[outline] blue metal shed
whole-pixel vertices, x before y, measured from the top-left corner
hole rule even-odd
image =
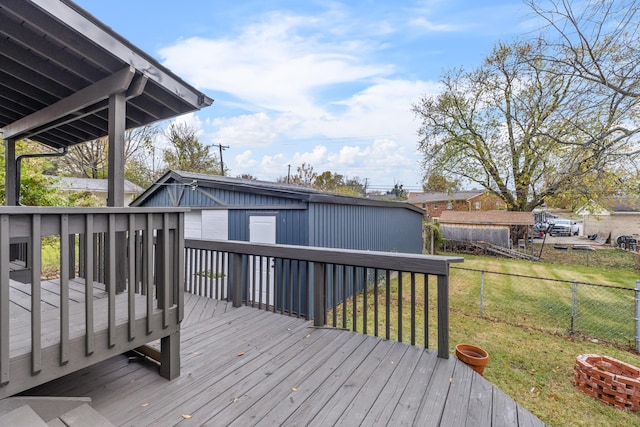
[[[377,200],[327,193],[300,186],[170,170],[133,202],[130,206],[151,207],[190,207],[191,211],[185,214],[185,237],[218,240],[229,240],[388,252],[421,253],[423,211],[409,203]],[[245,280],[252,281],[254,273],[266,275],[268,293],[282,295],[282,300],[275,302],[278,309],[282,303],[286,309],[305,314],[307,303],[298,306],[298,301],[307,302],[307,285],[293,286],[294,281],[310,276],[306,267],[274,258],[263,260],[245,257],[242,262],[249,272]],[[335,301],[342,301],[351,295],[353,289],[362,290],[377,278],[359,268],[356,272],[350,267],[339,267],[335,274]],[[326,297],[332,301],[334,290]]]
[[[377,200],[327,193],[300,186],[170,170],[133,202],[130,206],[151,207],[169,206],[176,207],[191,207],[192,211],[185,221],[185,233],[187,238],[191,237],[233,240],[365,250],[422,253],[422,225],[423,211],[409,203]]]

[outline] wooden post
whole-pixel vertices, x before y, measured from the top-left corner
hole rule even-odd
[[[449,301],[448,288],[448,275],[438,275],[437,282],[438,291],[437,296],[438,303],[437,307],[438,325],[437,324],[438,332],[438,357],[440,358],[449,359],[449,306],[448,299]]]
[[[163,378],[170,380],[177,378],[180,374],[180,332],[179,330],[161,339],[160,373]]]
[[[313,266],[314,271],[313,292],[314,303],[313,308],[314,326],[324,326],[326,323],[326,304],[325,299],[326,295],[325,291],[326,283],[326,263],[314,263]]]
[[[108,192],[107,205],[111,207],[124,207],[124,147],[126,112],[126,99],[124,91],[111,95],[109,99],[108,142]],[[123,292],[126,288],[127,267],[126,266],[126,234],[123,232],[117,232],[115,240],[108,243],[115,245],[117,256],[115,285],[117,294]]]
[[[235,253],[231,254],[232,260],[232,274],[230,286],[232,295],[232,307],[240,307],[242,304],[242,283],[243,279],[242,270],[242,254]]]

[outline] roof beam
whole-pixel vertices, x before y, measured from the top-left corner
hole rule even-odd
[[[49,14],[54,16],[66,25],[84,35],[102,46],[109,46],[110,52],[121,60],[130,64],[158,83],[171,93],[187,102],[195,108],[200,108],[210,105],[213,100],[199,93],[176,76],[164,71],[156,62],[140,50],[126,43],[124,39],[116,37],[108,32],[107,28],[90,19],[86,15],[82,14],[71,5],[74,4],[65,0],[60,2],[47,0],[30,0],[36,5]]]
[[[61,100],[55,103],[14,122],[0,129],[3,139],[15,138],[19,138],[24,134],[39,127],[44,126],[65,116],[94,104],[109,97],[111,95],[123,92],[128,89],[135,74],[135,69],[129,66]]]

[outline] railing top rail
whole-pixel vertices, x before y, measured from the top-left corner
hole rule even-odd
[[[131,207],[51,207],[29,206],[0,206],[0,215],[28,215],[37,214],[46,215],[69,214],[86,214],[99,213],[103,214],[108,213],[118,214],[141,213],[158,213],[189,212],[190,208],[156,207],[149,208]]]
[[[448,276],[449,272],[449,264],[463,262],[463,257],[421,255],[417,254],[340,249],[289,245],[269,244],[237,241],[215,240],[187,239],[184,246],[188,248],[211,250],[251,255],[272,257],[333,264],[394,270]]]

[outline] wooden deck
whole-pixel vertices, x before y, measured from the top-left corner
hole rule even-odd
[[[29,395],[68,396],[87,396],[92,398],[94,408],[114,424],[123,426],[220,425],[354,425],[537,426],[543,423],[453,356],[440,360],[433,351],[337,329],[314,328],[310,322],[248,307],[232,308],[229,303],[187,294],[185,298],[185,315],[181,335],[181,377],[169,382],[158,375],[158,366],[148,360],[130,355],[121,355],[28,391]]]

